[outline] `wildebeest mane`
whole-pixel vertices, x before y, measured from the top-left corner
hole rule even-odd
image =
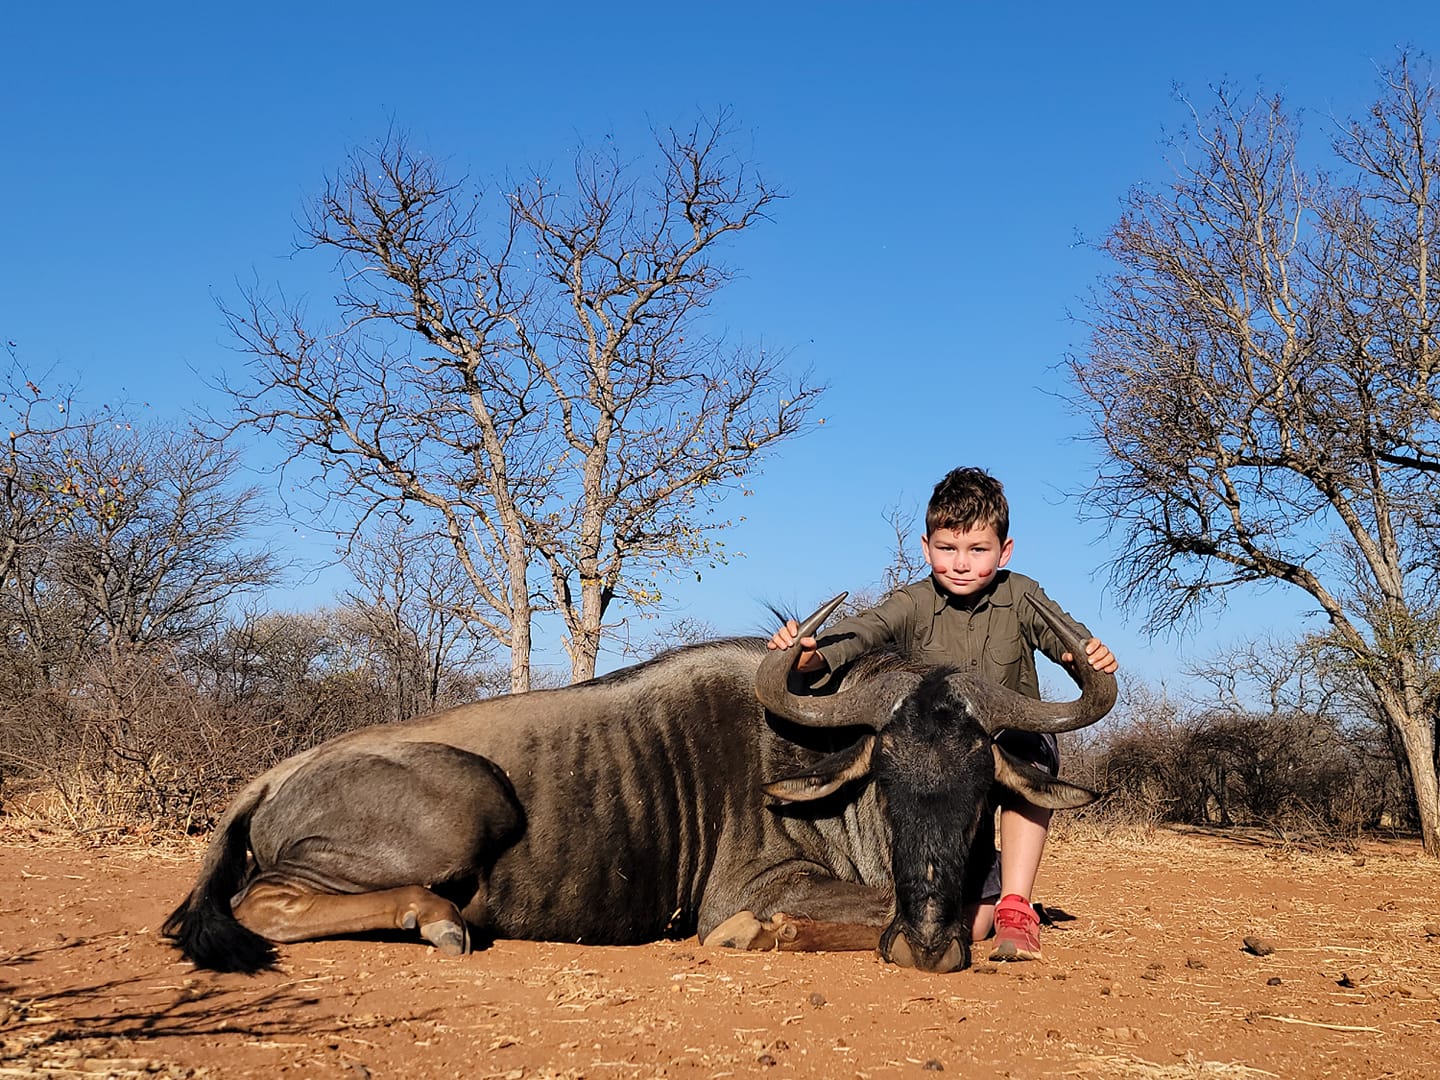
[[[647,678],[659,667],[674,664],[677,660],[698,658],[698,654],[709,652],[721,653],[727,651],[763,651],[764,643],[762,639],[751,637],[735,636],[676,646],[664,650],[644,661],[594,678],[578,685],[602,687],[618,687]]]

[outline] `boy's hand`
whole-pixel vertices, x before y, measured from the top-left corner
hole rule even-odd
[[[1096,638],[1090,638],[1085,644],[1086,658],[1092,668],[1107,673],[1114,673],[1118,668],[1118,661],[1107,646]],[[1061,658],[1067,662],[1073,659],[1072,654],[1067,653]]]
[[[825,662],[817,650],[817,640],[813,637],[800,639],[801,652],[799,660],[794,667],[797,671],[807,672],[819,670],[825,666]],[[767,643],[767,648],[773,650],[782,650],[790,648],[796,641],[800,629],[796,620],[789,620],[778,630]]]

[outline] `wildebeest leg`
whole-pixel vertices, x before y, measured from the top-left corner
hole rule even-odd
[[[822,866],[808,863],[785,863],[758,876],[738,896],[741,910],[706,930],[702,917],[702,944],[751,950],[816,951],[872,950],[878,946],[881,933],[893,918],[893,898],[887,890],[834,878]]]
[[[721,923],[703,940],[702,945],[752,950],[807,951],[871,951],[877,947],[884,927],[844,922],[829,922],[793,917],[779,912],[763,922],[748,911],[742,911]]]
[[[422,886],[408,886],[372,892],[345,894],[319,893],[292,882],[261,881],[254,882],[234,905],[234,914],[243,925],[271,940],[284,943],[383,929],[418,929],[421,935],[444,952],[455,956],[469,951],[468,931],[456,906]]]
[[[428,887],[451,885],[474,897],[469,903],[478,912],[484,912],[488,869],[523,828],[524,814],[503,771],[487,759],[440,743],[403,743],[317,758],[310,767],[296,772],[259,806],[251,819],[250,840],[259,873],[232,903],[237,921],[263,937],[282,942],[380,929],[412,928],[446,952],[459,953],[468,949],[468,930],[457,906]]]

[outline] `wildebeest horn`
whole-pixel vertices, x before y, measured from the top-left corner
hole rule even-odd
[[[756,695],[762,705],[772,712],[795,723],[811,727],[839,727],[861,725],[877,730],[884,726],[894,702],[918,684],[919,676],[908,672],[898,672],[880,676],[846,692],[826,695],[795,695],[788,688],[788,678],[800,654],[799,639],[812,636],[849,594],[841,593],[800,623],[795,643],[789,649],[769,652],[761,661],[756,677]]]
[[[1068,623],[1047,606],[1027,597],[1041,618],[1060,639],[1074,660],[1064,666],[1081,690],[1080,698],[1069,702],[1042,702],[997,685],[963,674],[950,675],[949,683],[970,702],[972,715],[991,733],[1006,728],[1045,733],[1056,733],[1074,730],[1093,724],[1105,716],[1114,705],[1117,695],[1117,683],[1113,674],[1099,671],[1091,666],[1085,656],[1083,644]]]

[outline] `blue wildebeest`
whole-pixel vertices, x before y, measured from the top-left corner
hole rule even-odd
[[[1095,796],[1008,757],[990,738],[1001,727],[1063,732],[1095,722],[1115,702],[1115,680],[1080,661],[1069,668],[1082,692],[1076,703],[1041,703],[969,676],[892,661],[849,671],[831,696],[792,692],[789,683],[798,651],[768,651],[762,639],[733,639],[688,646],[584,684],[480,701],[407,723],[358,730],[296,755],[248,784],[222,817],[194,889],[166,921],[165,932],[197,966],[251,972],[274,962],[274,943],[392,928],[411,928],[449,954],[469,951],[471,936],[625,945],[698,933],[704,945],[793,949],[878,948],[888,960],[925,970],[950,971],[969,965],[969,934],[961,919],[960,883],[986,795],[995,782],[1053,809],[1083,805]],[[805,619],[800,636],[812,635],[844,595]],[[1073,631],[1046,614],[1072,655],[1084,657]]]

